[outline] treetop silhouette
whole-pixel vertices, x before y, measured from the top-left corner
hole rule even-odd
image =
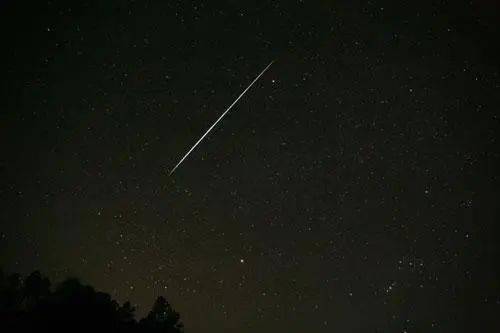
[[[87,332],[94,330],[113,332],[146,332],[179,333],[183,332],[183,325],[180,321],[180,315],[175,311],[164,297],[158,297],[148,315],[139,321],[135,320],[135,308],[128,301],[120,305],[117,301],[113,300],[109,294],[97,291],[92,287],[81,283],[78,279],[70,278],[59,284],[52,290],[50,281],[38,271],[33,272],[24,279],[18,274],[6,275],[0,268],[0,331],[5,332],[43,331],[47,330],[53,332]]]

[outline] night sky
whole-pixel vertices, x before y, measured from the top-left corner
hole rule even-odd
[[[158,295],[164,295],[179,312],[188,332],[489,332],[500,327],[499,180],[500,47],[499,5],[495,0],[441,1],[277,1],[38,1],[0,1],[0,208],[0,265],[7,271],[25,273],[38,269],[56,281],[73,275],[122,301],[131,300],[142,317]],[[272,66],[172,175],[168,172],[271,60]]]

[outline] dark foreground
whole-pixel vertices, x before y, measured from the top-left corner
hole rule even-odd
[[[68,279],[52,288],[49,280],[36,271],[24,279],[18,274],[7,275],[0,271],[0,332],[90,332],[94,330],[101,332],[157,332],[172,333],[183,332],[183,325],[179,320],[180,316],[163,297],[158,297],[151,310],[146,317],[137,321],[134,316],[135,309],[128,301],[121,305],[108,294],[96,291],[93,287],[81,283],[76,279]]]

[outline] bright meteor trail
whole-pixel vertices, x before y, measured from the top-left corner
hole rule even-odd
[[[170,171],[170,175],[174,174],[173,173],[188,156],[205,137],[216,125],[231,109],[238,101],[252,86],[267,70],[272,64],[274,61],[273,59],[267,66],[250,84],[237,98],[225,111],[214,123],[202,136],[192,147],[182,158],[174,168]]]

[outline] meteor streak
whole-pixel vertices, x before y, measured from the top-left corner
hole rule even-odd
[[[252,86],[267,70],[273,63],[274,61],[273,59],[267,66],[250,84],[236,99],[225,111],[214,123],[201,137],[192,147],[182,158],[175,167],[171,170],[169,175],[172,175],[173,173],[188,156],[205,137],[216,125],[231,109],[238,101]]]

